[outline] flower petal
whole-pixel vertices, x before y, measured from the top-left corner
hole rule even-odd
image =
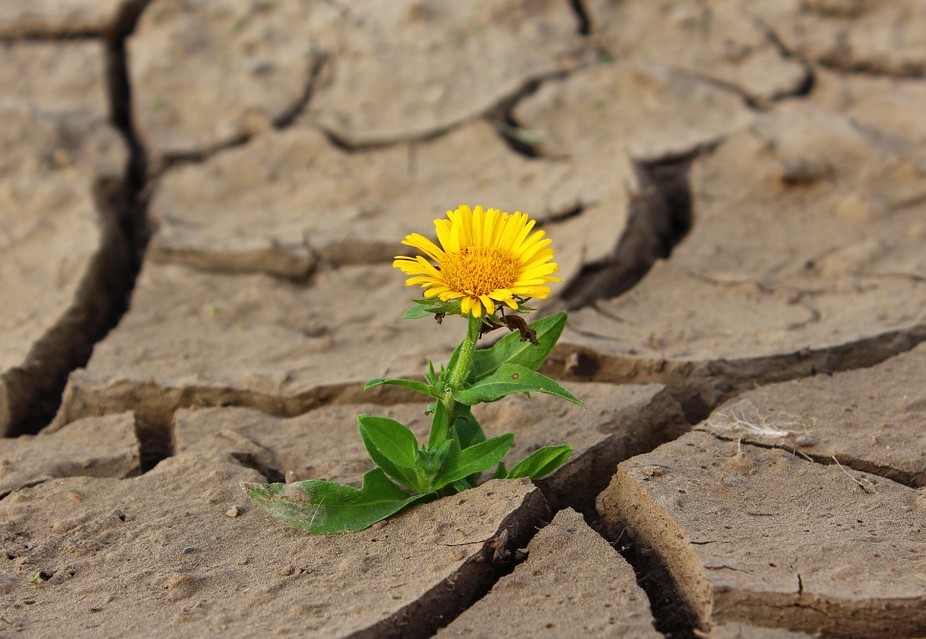
[[[416,248],[427,254],[430,258],[439,263],[444,257],[444,251],[439,248],[429,239],[417,233],[413,233],[408,235],[402,243],[408,246]]]

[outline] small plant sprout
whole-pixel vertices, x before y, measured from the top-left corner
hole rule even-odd
[[[423,294],[403,316],[408,319],[462,317],[466,324],[466,335],[445,364],[437,368],[430,360],[423,381],[390,377],[375,378],[364,386],[397,385],[423,394],[430,403],[426,411],[432,419],[428,440],[422,444],[408,427],[390,418],[367,415],[358,416],[359,436],[375,467],[364,475],[360,488],[321,480],[243,485],[256,504],[290,525],[316,533],[337,533],[362,530],[412,505],[469,489],[490,469],[492,479],[544,477],[567,461],[573,450],[567,445],[542,447],[508,468],[503,460],[516,439],[513,433],[488,438],[470,408],[482,402],[493,402],[516,393],[545,393],[581,405],[581,401],[553,380],[537,372],[554,347],[567,321],[563,312],[529,323],[522,318],[530,298],[546,299],[558,268],[550,241],[527,215],[463,205],[434,221],[438,244],[415,232],[402,241],[424,255],[396,257],[392,265],[408,276],[407,286],[422,286]],[[481,335],[505,327],[510,332],[488,349],[475,349]]]

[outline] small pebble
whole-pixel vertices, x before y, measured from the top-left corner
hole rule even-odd
[[[289,565],[286,567],[280,572],[281,576],[290,576],[294,574],[295,572],[295,568],[293,565]]]
[[[225,515],[231,518],[233,518],[237,517],[240,513],[238,507],[233,505],[229,509],[225,511]]]

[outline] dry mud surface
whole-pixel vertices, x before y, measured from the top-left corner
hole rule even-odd
[[[432,0],[293,1],[15,0],[0,9],[0,636],[147,637],[173,636],[782,638],[926,636],[926,214],[926,11],[920,0],[497,0],[455,3]],[[406,233],[431,229],[431,219],[464,202],[530,212],[552,236],[564,282],[539,311],[570,310],[569,326],[545,369],[585,401],[587,408],[518,396],[477,409],[487,432],[516,432],[515,457],[564,440],[576,449],[569,463],[542,481],[491,481],[461,495],[419,506],[359,534],[313,537],[274,521],[249,503],[238,483],[322,478],[355,483],[369,466],[354,428],[357,413],[389,415],[425,435],[425,407],[406,394],[360,388],[373,375],[420,375],[428,357],[444,360],[461,336],[459,323],[399,320],[411,293],[390,263]]]

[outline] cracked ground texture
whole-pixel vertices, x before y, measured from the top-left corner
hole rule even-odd
[[[926,637],[926,163],[926,13],[920,0],[494,0],[450,3],[433,0],[11,0],[0,5],[0,568],[0,636],[49,637],[195,636],[426,637]],[[586,401],[587,409],[521,396],[478,408],[487,432],[516,432],[518,455],[563,440],[576,449],[569,463],[544,480],[496,482],[415,508],[359,534],[312,537],[278,523],[252,507],[237,484],[297,477],[357,482],[368,466],[353,425],[359,412],[388,415],[425,434],[424,407],[407,394],[360,388],[369,376],[420,374],[427,358],[445,359],[459,338],[452,325],[399,320],[410,291],[389,264],[403,237],[463,202],[530,212],[552,236],[564,281],[539,312],[570,309],[569,325],[545,369]]]

